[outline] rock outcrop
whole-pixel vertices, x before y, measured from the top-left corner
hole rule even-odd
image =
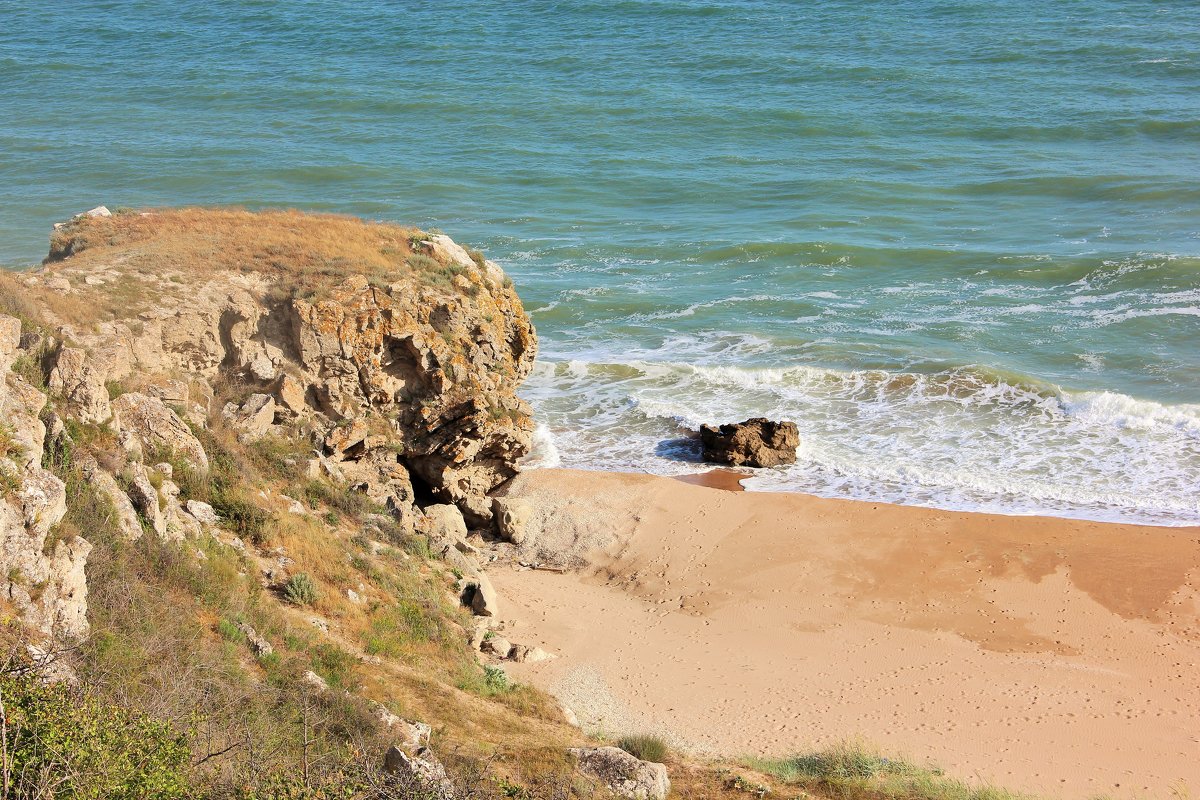
[[[632,800],[664,800],[670,791],[670,782],[665,765],[642,761],[618,747],[611,747],[576,748],[569,751],[577,760],[580,772],[597,779],[615,795]]]
[[[763,418],[752,418],[741,423],[727,424],[716,427],[706,425],[701,427],[700,433],[705,461],[736,466],[761,467],[771,467],[795,462],[799,439],[798,427],[792,422],[776,422]]]
[[[41,466],[47,428],[38,417],[46,402],[45,395],[10,369],[19,354],[21,324],[12,317],[0,317],[0,432],[0,595],[16,608],[25,624],[34,630],[69,642],[84,638],[88,631],[84,566],[92,546],[82,537],[51,537],[52,532],[66,514],[66,488],[62,481]]]
[[[112,415],[132,446],[187,447],[184,425],[162,400],[134,391],[109,402],[106,385],[131,380],[161,385],[180,376],[246,385],[252,391],[228,399],[227,416],[249,439],[267,435],[279,424],[312,430],[315,444],[332,463],[366,466],[351,477],[375,498],[405,506],[418,494],[469,509],[485,508],[481,498],[516,474],[516,462],[531,446],[532,425],[528,407],[514,392],[531,369],[537,345],[533,328],[504,273],[492,262],[477,263],[466,250],[445,237],[316,216],[189,211],[78,217],[54,233],[48,270],[27,279],[40,287],[65,278],[68,294],[83,303],[111,310],[89,327],[74,319],[61,319],[60,334],[73,345],[58,349],[51,379],[81,421],[102,422]],[[410,249],[422,272],[399,259],[392,266],[311,273],[274,267],[281,260],[254,240],[253,228],[282,223],[332,249],[323,264],[347,259],[325,229],[335,226],[347,254],[370,245],[377,254]],[[90,285],[85,278],[102,274],[106,284],[121,282],[127,293],[153,300],[114,309],[105,285]],[[204,213],[208,240],[199,244],[188,238],[187,219]],[[202,263],[181,267],[191,248],[202,249]]]
[[[520,518],[493,514],[491,493],[517,473],[517,461],[530,449],[532,429],[529,408],[514,392],[532,368],[537,341],[531,324],[503,270],[445,237],[335,217],[190,209],[137,214],[89,212],[56,226],[46,266],[19,279],[40,302],[38,329],[23,337],[21,321],[0,316],[0,443],[1,592],[38,631],[70,640],[86,635],[85,539],[54,534],[66,511],[64,483],[41,466],[48,430],[39,415],[52,397],[53,447],[69,453],[73,424],[116,435],[119,453],[75,465],[111,513],[113,530],[128,541],[149,533],[179,543],[216,529],[220,521],[212,506],[181,496],[169,460],[201,475],[211,467],[197,430],[215,423],[246,443],[277,435],[307,444],[312,455],[295,458],[296,472],[359,492],[389,511],[400,531],[427,533],[437,553],[470,582],[465,597],[477,615],[494,615],[497,600],[467,540],[467,524],[487,530],[501,524],[519,539]],[[42,390],[9,369],[22,356],[22,375],[36,375]]]
[[[400,784],[394,788],[411,792],[414,797],[428,798],[432,800],[452,800],[458,795],[443,765],[429,746],[430,726],[424,723],[405,720],[380,707],[379,716],[395,739],[395,743],[386,751],[384,759],[384,770],[392,776],[393,783]]]

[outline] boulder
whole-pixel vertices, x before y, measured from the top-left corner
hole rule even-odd
[[[465,540],[467,536],[467,527],[462,513],[457,506],[448,504],[430,505],[424,509],[424,514],[417,522],[418,530],[429,538],[432,550],[440,553],[444,548]]]
[[[51,392],[59,395],[64,399],[68,413],[82,422],[89,423],[105,423],[113,416],[106,382],[107,375],[80,349],[62,346],[54,357],[54,364],[48,376],[47,385]]]
[[[482,652],[490,654],[499,659],[508,659],[513,651],[514,647],[510,641],[500,636],[492,635],[494,636],[484,638],[480,648]]]
[[[120,487],[111,474],[101,468],[94,459],[89,457],[81,465],[81,470],[84,476],[98,492],[112,504],[114,516],[113,522],[120,536],[127,541],[135,541],[143,535],[143,529],[136,510],[128,495]]]
[[[529,524],[533,508],[529,501],[517,498],[494,498],[493,503],[493,512],[497,522],[497,527],[500,537],[517,545],[524,544],[528,534]]]
[[[795,462],[799,439],[798,427],[793,423],[771,421],[765,418],[752,418],[741,423],[727,424],[716,427],[706,425],[701,427],[700,435],[703,447],[703,459],[709,462],[729,464],[734,466],[771,467]]]
[[[298,380],[286,374],[279,379],[275,394],[278,404],[288,411],[298,414],[306,410],[307,405],[305,401],[305,390]]]
[[[200,472],[208,472],[208,459],[201,444],[182,420],[159,399],[131,391],[120,396],[112,405],[115,420],[126,448],[140,455],[147,455],[151,452],[172,453],[184,459]]]
[[[485,574],[479,573],[472,578],[468,585],[468,589],[472,611],[479,616],[493,617],[498,616],[498,598],[494,588]]]
[[[201,524],[207,526],[214,526],[218,524],[220,518],[210,504],[200,501],[189,499],[184,505],[184,509]]]
[[[468,527],[473,530],[482,529],[491,529],[493,521],[493,500],[485,496],[475,495],[470,495],[459,500],[457,504]]]
[[[554,654],[550,653],[539,647],[530,647],[523,645],[517,645],[512,648],[510,655],[512,660],[521,663],[537,663],[557,658]]]
[[[390,774],[404,796],[420,797],[424,800],[454,800],[457,795],[444,767],[429,748],[425,747],[420,748],[411,756],[399,747],[393,746],[385,753],[384,764],[384,771]]]
[[[163,537],[167,532],[166,520],[160,500],[159,492],[153,485],[144,467],[140,465],[134,465],[133,474],[130,480],[128,496],[133,505],[146,523],[158,536]]]
[[[632,800],[665,800],[670,790],[670,783],[666,767],[661,764],[642,761],[618,747],[607,746],[592,748],[573,748],[568,752],[576,758],[580,772],[599,780],[615,795]]]
[[[222,412],[227,421],[242,434],[242,438],[249,441],[260,438],[268,432],[274,423],[276,407],[274,398],[269,395],[256,393],[252,395],[239,406],[232,403],[227,403]]]

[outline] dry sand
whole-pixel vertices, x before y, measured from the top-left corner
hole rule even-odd
[[[543,552],[564,551],[568,563],[593,565],[567,574],[500,567],[492,568],[508,638],[559,654],[555,661],[510,666],[515,678],[551,689],[576,711],[585,728],[616,734],[652,730],[701,753],[783,755],[857,737],[888,751],[935,763],[958,777],[1059,797],[1165,797],[1184,787],[1200,793],[1200,528],[1157,528],[952,512],[793,495],[723,491],[667,478],[539,469],[521,476],[510,492],[536,504]],[[725,475],[715,483],[735,489]]]

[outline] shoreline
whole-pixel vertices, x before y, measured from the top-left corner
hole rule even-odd
[[[500,616],[507,630],[560,656],[542,664],[512,664],[514,678],[548,689],[573,708],[587,729],[614,735],[650,730],[697,754],[782,756],[857,737],[970,780],[1061,797],[1164,795],[1180,783],[1200,787],[1200,742],[1189,724],[1200,715],[1200,694],[1193,665],[1200,662],[1200,527],[1143,526],[1050,517],[1012,516],[820,498],[796,493],[717,491],[736,479],[708,472],[699,480],[542,468],[519,475],[509,494],[528,499],[538,511],[544,550],[562,552],[588,566],[563,575],[493,567],[491,577],[506,605]]]
[[[931,512],[988,516],[1015,519],[1040,519],[1094,524],[1180,531],[1194,529],[1200,531],[1200,519],[1188,522],[1170,523],[1147,521],[1130,521],[1077,516],[1056,515],[1052,513],[991,510],[971,508],[954,508],[843,496],[832,497],[793,489],[758,489],[746,486],[741,482],[755,477],[754,470],[743,471],[713,463],[695,462],[696,472],[672,474],[638,471],[582,467],[543,466],[539,465],[522,467],[522,474],[544,470],[631,476],[671,480],[712,489],[759,495],[795,496],[837,502],[857,503],[894,508],[922,509]]]

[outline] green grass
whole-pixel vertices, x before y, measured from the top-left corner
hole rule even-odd
[[[844,800],[855,798],[886,798],[890,800],[1032,800],[1028,796],[989,786],[973,786],[946,775],[934,766],[920,766],[903,759],[883,756],[868,746],[855,742],[840,744],[818,752],[779,759],[751,759],[746,762],[747,766],[785,782],[827,796]]]
[[[652,735],[642,734],[638,735],[629,735],[621,738],[616,744],[619,748],[644,761],[659,763],[665,760],[669,752],[667,744],[660,738]]]

